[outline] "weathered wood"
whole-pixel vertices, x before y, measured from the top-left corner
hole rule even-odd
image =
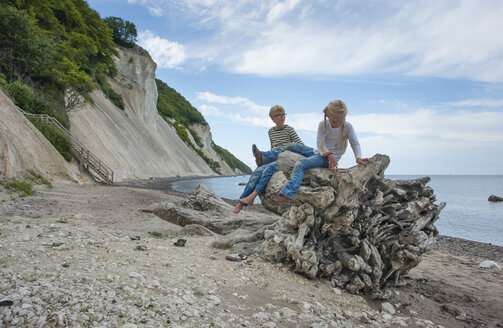
[[[215,195],[206,187],[201,185],[186,199],[175,204],[169,203],[160,204],[154,211],[161,218],[180,225],[199,224],[223,236],[218,236],[212,246],[222,248],[230,247],[245,255],[254,254],[270,261],[291,264],[294,271],[313,279],[319,277],[330,279],[333,286],[343,288],[352,293],[370,293],[375,297],[383,297],[388,294],[381,289],[390,284],[398,284],[402,276],[421,261],[421,255],[432,247],[438,232],[434,224],[446,203],[434,204],[435,196],[432,189],[426,186],[429,177],[412,180],[392,181],[384,178],[384,171],[389,163],[389,157],[377,154],[369,164],[355,166],[335,173],[323,168],[308,169],[294,204],[277,204],[272,200],[286,183],[286,179],[299,155],[284,151],[278,158],[277,166],[281,171],[274,174],[261,198],[264,207],[282,216],[255,214],[251,216],[244,211],[237,215],[232,213],[232,207]]]

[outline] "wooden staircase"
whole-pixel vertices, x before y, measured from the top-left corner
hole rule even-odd
[[[20,109],[23,114],[27,116],[33,117],[51,124],[57,128],[68,137],[71,143],[72,147],[71,149],[74,156],[79,162],[81,170],[84,168],[98,181],[109,185],[113,185],[113,171],[108,167],[86,148],[74,137],[71,134],[61,123],[51,116],[44,114],[34,114],[28,113]]]

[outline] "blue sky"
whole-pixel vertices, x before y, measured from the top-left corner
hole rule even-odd
[[[294,127],[305,144],[315,146],[317,124],[323,118],[322,109],[333,99],[345,100],[349,110],[348,119],[356,129],[365,157],[380,153],[389,155],[392,160],[386,174],[503,174],[503,19],[503,0],[468,1],[454,0],[433,1],[353,0],[289,0],[285,1],[245,0],[88,0],[89,5],[103,17],[117,16],[135,23],[138,33],[138,43],[148,51],[157,64],[156,77],[173,87],[202,112],[210,125],[214,141],[254,168],[251,146],[254,142],[261,149],[270,149],[267,131],[273,124],[267,114],[271,105],[280,104],[287,110],[287,124]],[[354,165],[354,155],[349,149],[341,161],[342,168]]]

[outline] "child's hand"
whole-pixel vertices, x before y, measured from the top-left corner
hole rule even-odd
[[[360,164],[364,165],[370,162],[372,160],[369,158],[359,158],[355,161],[359,164]]]
[[[329,161],[329,169],[334,172],[338,170],[338,164],[335,158],[331,153],[328,157]]]

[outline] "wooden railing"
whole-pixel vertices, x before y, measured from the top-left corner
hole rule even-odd
[[[112,185],[114,177],[113,175],[113,171],[108,167],[86,148],[74,137],[71,134],[61,123],[51,116],[44,114],[33,114],[22,111],[24,115],[36,118],[46,122],[48,122],[57,128],[68,137],[71,143],[72,147],[71,149],[73,154],[77,159],[81,168],[85,168],[98,181],[100,181],[108,185]]]

